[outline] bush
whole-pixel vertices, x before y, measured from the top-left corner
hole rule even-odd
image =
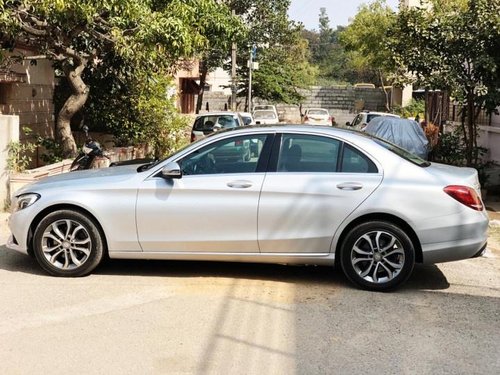
[[[404,107],[398,106],[394,106],[394,113],[404,118],[413,117],[419,117],[423,121],[425,114],[425,100],[418,100],[412,99],[410,103]]]

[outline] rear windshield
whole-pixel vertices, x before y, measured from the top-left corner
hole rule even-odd
[[[254,118],[257,119],[275,119],[276,117],[275,113],[272,111],[255,111],[254,114]]]
[[[427,167],[431,165],[429,162],[409,152],[404,149],[397,146],[380,138],[372,137],[375,142],[383,147],[388,150],[396,154],[406,160],[421,167]]]
[[[213,129],[214,125],[218,124],[223,128],[233,128],[238,126],[238,121],[236,117],[232,115],[210,115],[208,116],[202,116],[196,119],[193,129],[199,131],[205,131]]]
[[[308,115],[326,115],[329,113],[325,110],[309,110],[308,113]]]

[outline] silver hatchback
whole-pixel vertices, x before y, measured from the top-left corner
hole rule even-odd
[[[11,237],[7,245],[12,249],[33,255],[43,269],[55,276],[82,276],[94,271],[106,254],[111,258],[144,259],[167,259],[287,263],[332,265],[337,261],[349,279],[360,287],[373,290],[386,290],[398,286],[410,276],[415,263],[432,263],[458,260],[480,255],[486,245],[488,218],[480,197],[477,170],[429,163],[385,141],[355,132],[330,127],[312,126],[275,126],[231,129],[206,138],[191,145],[157,164],[130,166],[75,172],[47,178],[18,191],[13,203],[15,210],[10,218]]]

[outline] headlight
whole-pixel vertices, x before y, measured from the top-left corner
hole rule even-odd
[[[15,203],[14,208],[14,212],[21,210],[30,206],[37,201],[40,197],[40,195],[35,193],[27,193],[29,194],[24,194],[17,197]]]

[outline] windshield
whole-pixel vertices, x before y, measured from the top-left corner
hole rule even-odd
[[[201,116],[196,119],[194,126],[194,130],[199,131],[209,131],[213,130],[214,126],[218,125],[223,128],[233,128],[238,126],[238,121],[236,117],[232,115],[226,115],[213,115]]]

